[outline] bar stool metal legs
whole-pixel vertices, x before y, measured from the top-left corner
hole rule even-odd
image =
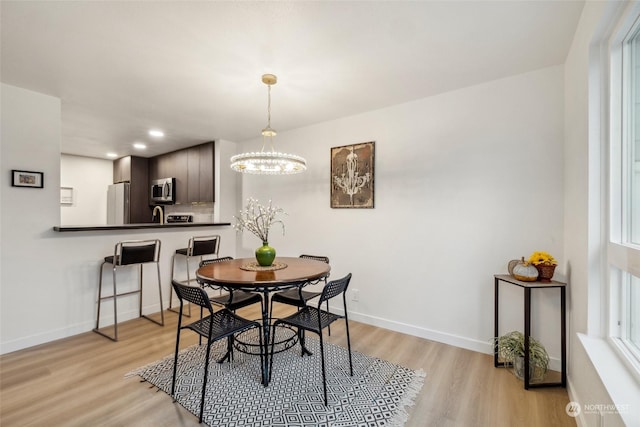
[[[189,284],[191,282],[189,261],[191,256],[187,254],[189,251],[189,247],[185,249],[179,249],[172,255],[171,272],[171,278],[173,281],[175,277],[174,273],[175,267],[175,261],[176,255],[184,255],[186,258],[187,282],[181,281],[181,283]],[[169,301],[169,305],[168,310],[176,313],[180,313],[180,309],[173,308],[173,295],[174,291],[173,286],[170,288]],[[181,314],[187,317],[191,317],[191,305],[192,304],[188,303],[188,309],[186,313]],[[187,253],[182,252],[186,250]],[[202,259],[201,255],[199,259]]]
[[[164,326],[164,313],[163,309],[161,281],[159,264],[160,240],[139,241],[125,241],[117,243],[113,256],[107,256],[101,265],[99,282],[96,326],[93,331],[114,341],[118,341],[118,334],[117,301],[119,297],[123,297],[128,295],[139,294],[139,317],[143,317],[161,326]],[[158,321],[142,313],[143,266],[148,263],[155,263],[156,267],[160,307],[160,314],[161,320]],[[138,288],[132,291],[117,293],[117,268],[128,265],[137,265],[139,270],[138,281]],[[100,325],[101,305],[103,300],[113,299],[114,320],[113,327],[113,336],[100,329]],[[104,268],[105,264],[112,264],[112,273],[113,291],[111,295],[103,296],[102,291]]]
[[[195,277],[191,279],[191,268],[189,262],[192,257],[198,257],[201,263],[203,256],[211,256],[218,257],[220,242],[220,235],[211,235],[209,236],[195,236],[190,238],[187,248],[177,249],[172,256],[171,273],[171,281],[175,280],[174,270],[175,268],[175,259],[177,255],[186,257],[187,280],[178,282],[187,285],[191,285],[191,282],[196,281]],[[172,285],[170,289],[168,310],[178,313],[181,312],[177,309],[173,308],[173,297],[174,289]],[[191,304],[189,304],[187,313],[182,312],[183,316],[191,317]]]

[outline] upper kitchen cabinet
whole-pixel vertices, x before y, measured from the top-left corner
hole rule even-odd
[[[149,159],[149,176],[150,180],[165,178],[176,178],[176,204],[212,203],[214,199],[214,142],[209,142],[185,149],[172,152]]]
[[[134,156],[127,156],[113,161],[113,183],[127,182],[139,184],[143,185],[146,188],[148,181],[148,159]]]
[[[166,178],[170,178],[174,177],[175,172],[174,161],[174,154],[177,152],[171,152],[165,154],[153,157],[149,159],[149,174],[150,180],[153,180]]]
[[[175,192],[175,204],[182,204],[189,203],[188,194],[188,161],[187,163],[188,153],[186,150],[178,150],[180,151],[172,152],[171,161],[173,168],[173,174],[168,176],[175,178],[176,185]]]
[[[214,202],[214,142],[207,143],[192,147],[188,149],[188,164],[189,200],[193,203],[201,203]]]
[[[149,199],[150,195],[149,178],[149,164],[148,159],[134,156],[128,156],[113,161],[113,183],[130,182],[130,223],[146,223],[150,221]]]
[[[113,183],[130,182],[131,180],[131,156],[127,156],[113,161]]]

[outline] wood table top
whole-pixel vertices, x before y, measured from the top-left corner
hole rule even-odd
[[[285,284],[293,284],[320,279],[328,275],[330,271],[330,265],[324,262],[315,260],[295,257],[277,257],[273,263],[283,263],[288,265],[284,268],[272,271],[251,271],[240,268],[250,263],[255,262],[255,258],[248,258],[236,259],[209,264],[198,269],[196,274],[198,279],[206,283],[221,286],[227,285],[231,287],[245,288],[250,287],[261,288],[278,287]]]

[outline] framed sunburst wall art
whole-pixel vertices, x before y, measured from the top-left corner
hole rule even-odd
[[[374,208],[374,162],[375,142],[368,142],[331,148],[331,208]]]

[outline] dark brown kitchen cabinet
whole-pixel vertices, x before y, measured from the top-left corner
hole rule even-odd
[[[175,204],[182,204],[189,203],[188,194],[188,161],[187,163],[188,154],[186,150],[180,150],[172,153],[171,160],[173,170],[173,174],[167,177],[174,177],[176,182],[175,193]]]
[[[147,223],[151,222],[151,211],[149,207],[150,190],[149,183],[149,164],[148,159],[134,156],[127,156],[113,161],[113,183],[130,182],[130,187],[129,207],[130,223]]]
[[[113,183],[130,182],[131,180],[131,156],[126,156],[113,161]]]
[[[214,202],[214,142],[207,143],[188,148],[188,171],[189,193],[188,198],[191,203],[209,203]]]
[[[206,144],[200,145],[199,154],[200,179],[199,188],[199,202],[214,202],[215,200],[214,181],[215,183],[214,175],[215,171],[214,160],[214,143],[212,142]]]
[[[199,198],[200,176],[200,163],[199,146],[195,146],[187,149],[188,159],[188,199],[190,203],[197,202]]]
[[[214,199],[214,141],[153,157],[149,159],[149,180],[176,177],[176,204],[212,203]]]
[[[171,152],[162,155],[156,156],[150,159],[149,160],[150,180],[169,178],[174,177],[174,156],[175,152]]]
[[[148,159],[149,169],[149,186],[151,185],[151,181],[156,180],[154,179],[159,179],[158,170],[158,156],[155,157],[152,157]]]

